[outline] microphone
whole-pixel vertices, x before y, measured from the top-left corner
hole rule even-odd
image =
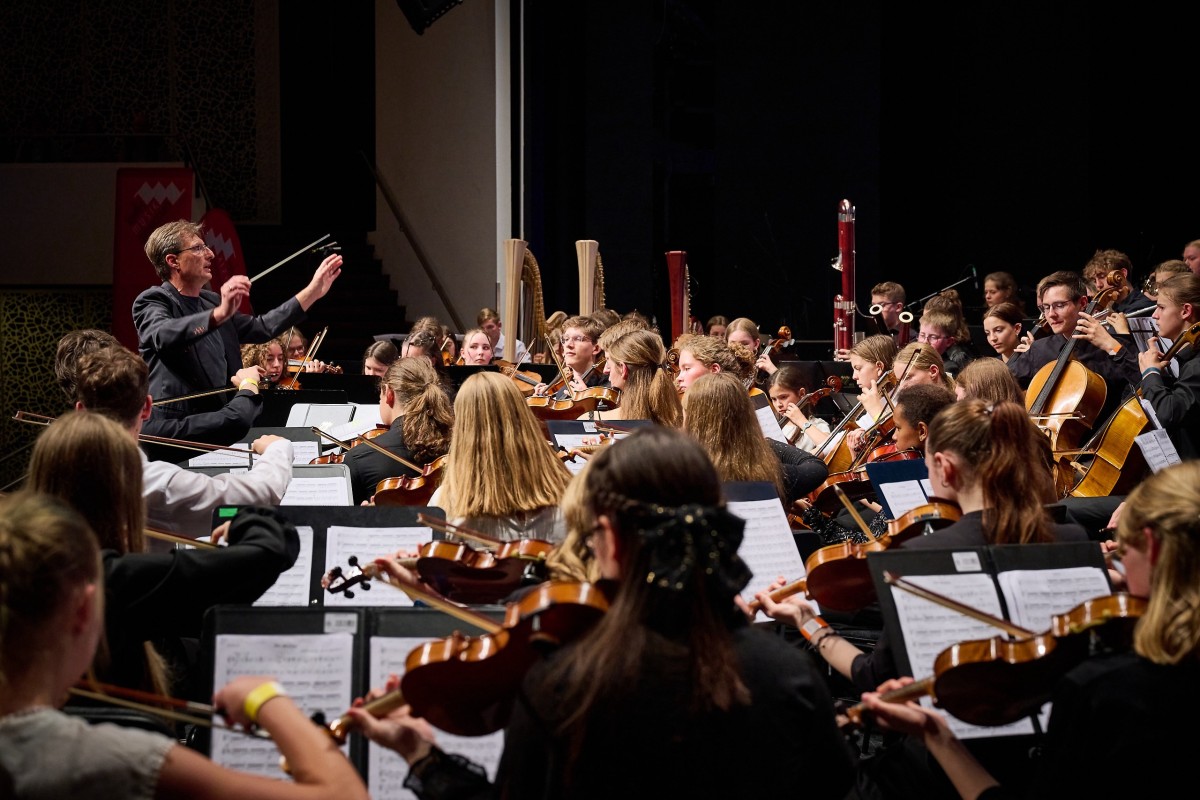
[[[974,288],[978,291],[980,287],[977,275],[976,267],[972,264],[970,267],[974,281]]]

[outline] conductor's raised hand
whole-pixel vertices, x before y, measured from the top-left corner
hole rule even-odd
[[[327,256],[316,270],[310,283],[296,296],[303,310],[307,311],[312,304],[327,294],[336,278],[340,275],[343,262],[342,254],[334,254]]]

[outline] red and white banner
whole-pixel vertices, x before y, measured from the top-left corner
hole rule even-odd
[[[151,232],[161,225],[179,219],[191,220],[194,176],[190,168],[168,167],[119,168],[116,178],[113,284],[113,333],[119,341],[136,352],[138,343],[132,317],[132,302],[142,291],[161,282],[145,254],[144,245]]]

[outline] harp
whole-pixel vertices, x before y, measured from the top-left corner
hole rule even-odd
[[[540,272],[537,260],[529,250],[527,241],[509,238],[505,243],[506,264],[504,282],[502,321],[510,326],[513,338],[519,338],[533,352],[544,340],[547,333]],[[514,353],[506,353],[506,357]]]
[[[688,272],[686,251],[673,250],[666,253],[668,267],[672,342],[684,333],[697,332],[697,327],[690,308],[690,277]],[[701,325],[699,332],[704,332]]]
[[[575,244],[578,264],[580,309],[580,315],[587,315],[605,306],[604,281],[603,265],[599,252],[598,242],[594,240],[577,240]]]

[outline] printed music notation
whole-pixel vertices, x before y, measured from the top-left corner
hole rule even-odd
[[[416,552],[422,544],[428,543],[432,538],[432,529],[422,526],[398,528],[366,528],[339,526],[329,526],[326,536],[326,554],[325,573],[337,566],[346,569],[351,557],[356,557],[360,564],[365,564],[377,557],[393,554],[398,550]],[[354,598],[348,598],[343,594],[325,593],[324,606],[379,606],[404,607],[414,605],[412,600],[406,593],[383,586],[367,591],[357,591],[362,587],[355,587]]]
[[[367,783],[371,796],[383,800],[416,800],[416,795],[403,787],[403,783],[408,774],[408,764],[396,752],[371,743],[368,750]],[[372,637],[369,645],[370,685],[382,688],[389,674],[404,675],[407,656],[416,648],[429,642],[429,638],[399,637],[385,637],[377,635]],[[477,737],[456,736],[437,729],[436,734],[439,747],[445,751],[463,756],[485,768],[490,778],[495,778],[503,747],[503,731]]]
[[[310,589],[314,534],[312,526],[296,526],[300,542],[300,552],[294,565],[279,576],[274,584],[255,601],[253,605],[261,607],[273,606],[304,607],[308,605]]]
[[[273,675],[284,685],[293,701],[308,716],[320,710],[328,719],[337,719],[352,703],[352,669],[353,637],[348,632],[321,635],[302,635],[225,634],[216,636],[214,663],[214,687],[221,687],[234,678],[246,675]],[[213,730],[211,757],[213,761],[226,767],[275,779],[283,778],[278,749],[272,741],[254,739],[224,730]]]
[[[742,593],[742,597],[748,602],[754,601],[754,592],[762,590],[780,574],[790,582],[806,577],[805,566],[797,547],[781,502],[777,496],[770,499],[756,500],[728,501],[728,510],[745,521],[744,537],[738,554],[751,570],[754,576]],[[770,618],[760,610],[756,622],[769,622]]]

